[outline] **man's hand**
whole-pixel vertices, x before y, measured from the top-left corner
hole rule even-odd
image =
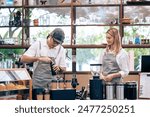
[[[44,57],[40,57],[39,56],[38,61],[42,62],[51,63],[52,61],[53,60],[49,57],[43,56]]]

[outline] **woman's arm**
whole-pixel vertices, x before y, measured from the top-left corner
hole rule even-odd
[[[118,71],[118,73],[113,73],[106,76],[103,76],[103,79],[108,82],[112,81],[114,79],[112,78],[117,78],[121,77],[121,75]]]
[[[119,53],[121,54],[117,56],[117,62],[119,66],[120,70],[119,72],[121,75],[121,77],[126,77],[129,73],[129,58],[128,53],[124,50],[121,51],[123,52]]]
[[[116,57],[117,62],[119,66],[120,70],[119,72],[110,74],[106,76],[104,75],[105,74],[101,75],[104,80],[107,81],[111,81],[113,78],[122,77],[122,78],[128,75],[129,71],[129,58],[127,52],[124,50],[120,50],[123,51],[119,53]]]

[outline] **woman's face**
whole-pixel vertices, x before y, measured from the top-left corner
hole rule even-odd
[[[114,37],[108,33],[106,33],[106,37],[107,45],[113,45],[114,43]]]

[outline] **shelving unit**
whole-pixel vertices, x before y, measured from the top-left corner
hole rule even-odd
[[[121,37],[124,37],[125,30],[125,27],[142,26],[150,26],[150,22],[146,24],[125,24],[121,21],[125,15],[125,7],[140,6],[150,6],[148,2],[148,4],[142,3],[136,3],[132,4],[132,2],[131,2],[127,4],[126,5],[125,0],[121,0],[117,3],[105,4],[101,2],[89,4],[87,3],[82,4],[82,2],[86,2],[83,0],[84,1],[81,0],[81,4],[76,4],[73,1],[75,0],[71,0],[71,2],[72,3],[51,5],[52,4],[46,5],[31,5],[29,4],[29,0],[22,0],[22,6],[0,6],[1,9],[12,8],[21,8],[22,10],[22,25],[20,26],[22,29],[22,37],[21,44],[19,45],[0,45],[0,48],[3,49],[3,48],[8,49],[6,48],[26,49],[30,46],[30,42],[26,42],[24,41],[31,37],[30,33],[31,33],[33,29],[31,28],[42,28],[67,27],[69,31],[69,37],[70,35],[68,42],[63,45],[66,49],[70,49],[72,50],[72,59],[74,59],[73,57],[76,57],[77,51],[77,49],[82,48],[82,49],[91,48],[105,48],[105,45],[104,45],[100,43],[96,44],[92,43],[86,44],[79,44],[77,38],[79,38],[78,34],[78,29],[82,28],[86,29],[87,28],[89,29],[94,27],[95,28],[104,27],[109,28],[110,26],[114,26],[118,28],[120,31]],[[68,17],[69,21],[66,22],[66,24],[46,24],[42,25],[40,24],[36,26],[32,25],[25,25],[24,21],[29,17],[28,14],[29,16],[30,9],[45,9],[52,10],[51,12],[55,12],[53,10],[56,9],[56,10],[60,8],[62,10],[58,10],[59,14],[63,14],[63,10],[67,11],[64,14],[66,13]],[[83,17],[87,20],[89,19],[87,18],[86,18],[84,11],[88,9],[90,9],[91,13],[87,14],[86,13],[87,16],[93,14],[100,17],[102,16],[99,11],[102,9],[106,10],[104,11],[111,10],[108,8],[112,8],[112,11],[114,16],[111,20],[108,16],[107,11],[105,15],[105,19],[109,18],[108,19],[108,21],[101,21],[102,19],[98,21],[94,22],[95,21],[83,22],[77,22],[78,19]],[[142,44],[138,45],[134,44],[123,44],[124,49],[125,48],[150,48],[150,44]],[[76,73],[76,61],[72,61],[72,71]],[[113,24],[109,21],[114,19],[115,17],[116,18],[118,18],[118,20],[117,24]],[[8,28],[11,26],[0,26],[0,28]],[[94,10],[97,11],[96,14],[94,14]],[[105,37],[101,37],[100,39],[104,38]],[[105,32],[104,30],[102,33]],[[83,16],[80,15],[84,14],[83,15]],[[118,10],[113,10],[116,9]],[[134,12],[136,11],[131,11]]]
[[[59,26],[63,27],[66,26],[71,27],[71,41],[75,32],[75,27],[82,26],[113,26],[118,26],[120,30],[121,33],[124,26],[146,26],[150,25],[150,24],[123,24],[121,21],[124,15],[124,7],[126,6],[135,5],[133,6],[140,5],[150,6],[148,5],[150,4],[145,4],[145,1],[142,5],[141,3],[142,2],[135,2],[133,5],[132,2],[127,2],[131,4],[123,4],[123,0],[120,0],[120,3],[118,4],[82,4],[81,2],[81,5],[77,4],[74,4],[73,1],[69,4],[47,5],[32,5],[30,6],[26,0],[22,0],[22,6],[0,6],[1,9],[6,8],[22,8],[22,26],[19,26],[24,29],[24,28],[33,27],[55,27]],[[27,14],[28,10],[32,8],[32,9],[37,8],[49,8],[47,9],[54,8],[70,8],[71,10],[70,14],[71,20],[70,25],[40,25],[36,26],[30,25],[28,26],[23,23],[25,18],[28,17]],[[98,7],[102,8],[103,7],[118,7],[119,9],[119,15],[118,13],[119,19],[119,23],[117,24],[103,24],[99,23],[83,24],[74,24],[74,23],[76,19],[76,12],[77,8],[87,8],[87,7],[91,8]],[[27,48],[30,46],[24,46],[24,37],[22,37],[22,44],[23,48]],[[14,27],[16,26],[0,26],[1,28],[5,28]],[[72,45],[72,42],[70,42],[70,45]],[[24,35],[24,32],[21,34]],[[9,44],[8,47],[9,48],[10,48]],[[16,48],[15,45],[14,47]],[[123,37],[123,34],[122,35]]]

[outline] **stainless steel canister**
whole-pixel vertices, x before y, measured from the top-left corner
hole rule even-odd
[[[120,82],[116,83],[116,99],[119,100],[123,100],[124,98],[124,83]]]
[[[114,98],[114,83],[108,82],[106,84],[106,99],[111,100],[115,99]]]

